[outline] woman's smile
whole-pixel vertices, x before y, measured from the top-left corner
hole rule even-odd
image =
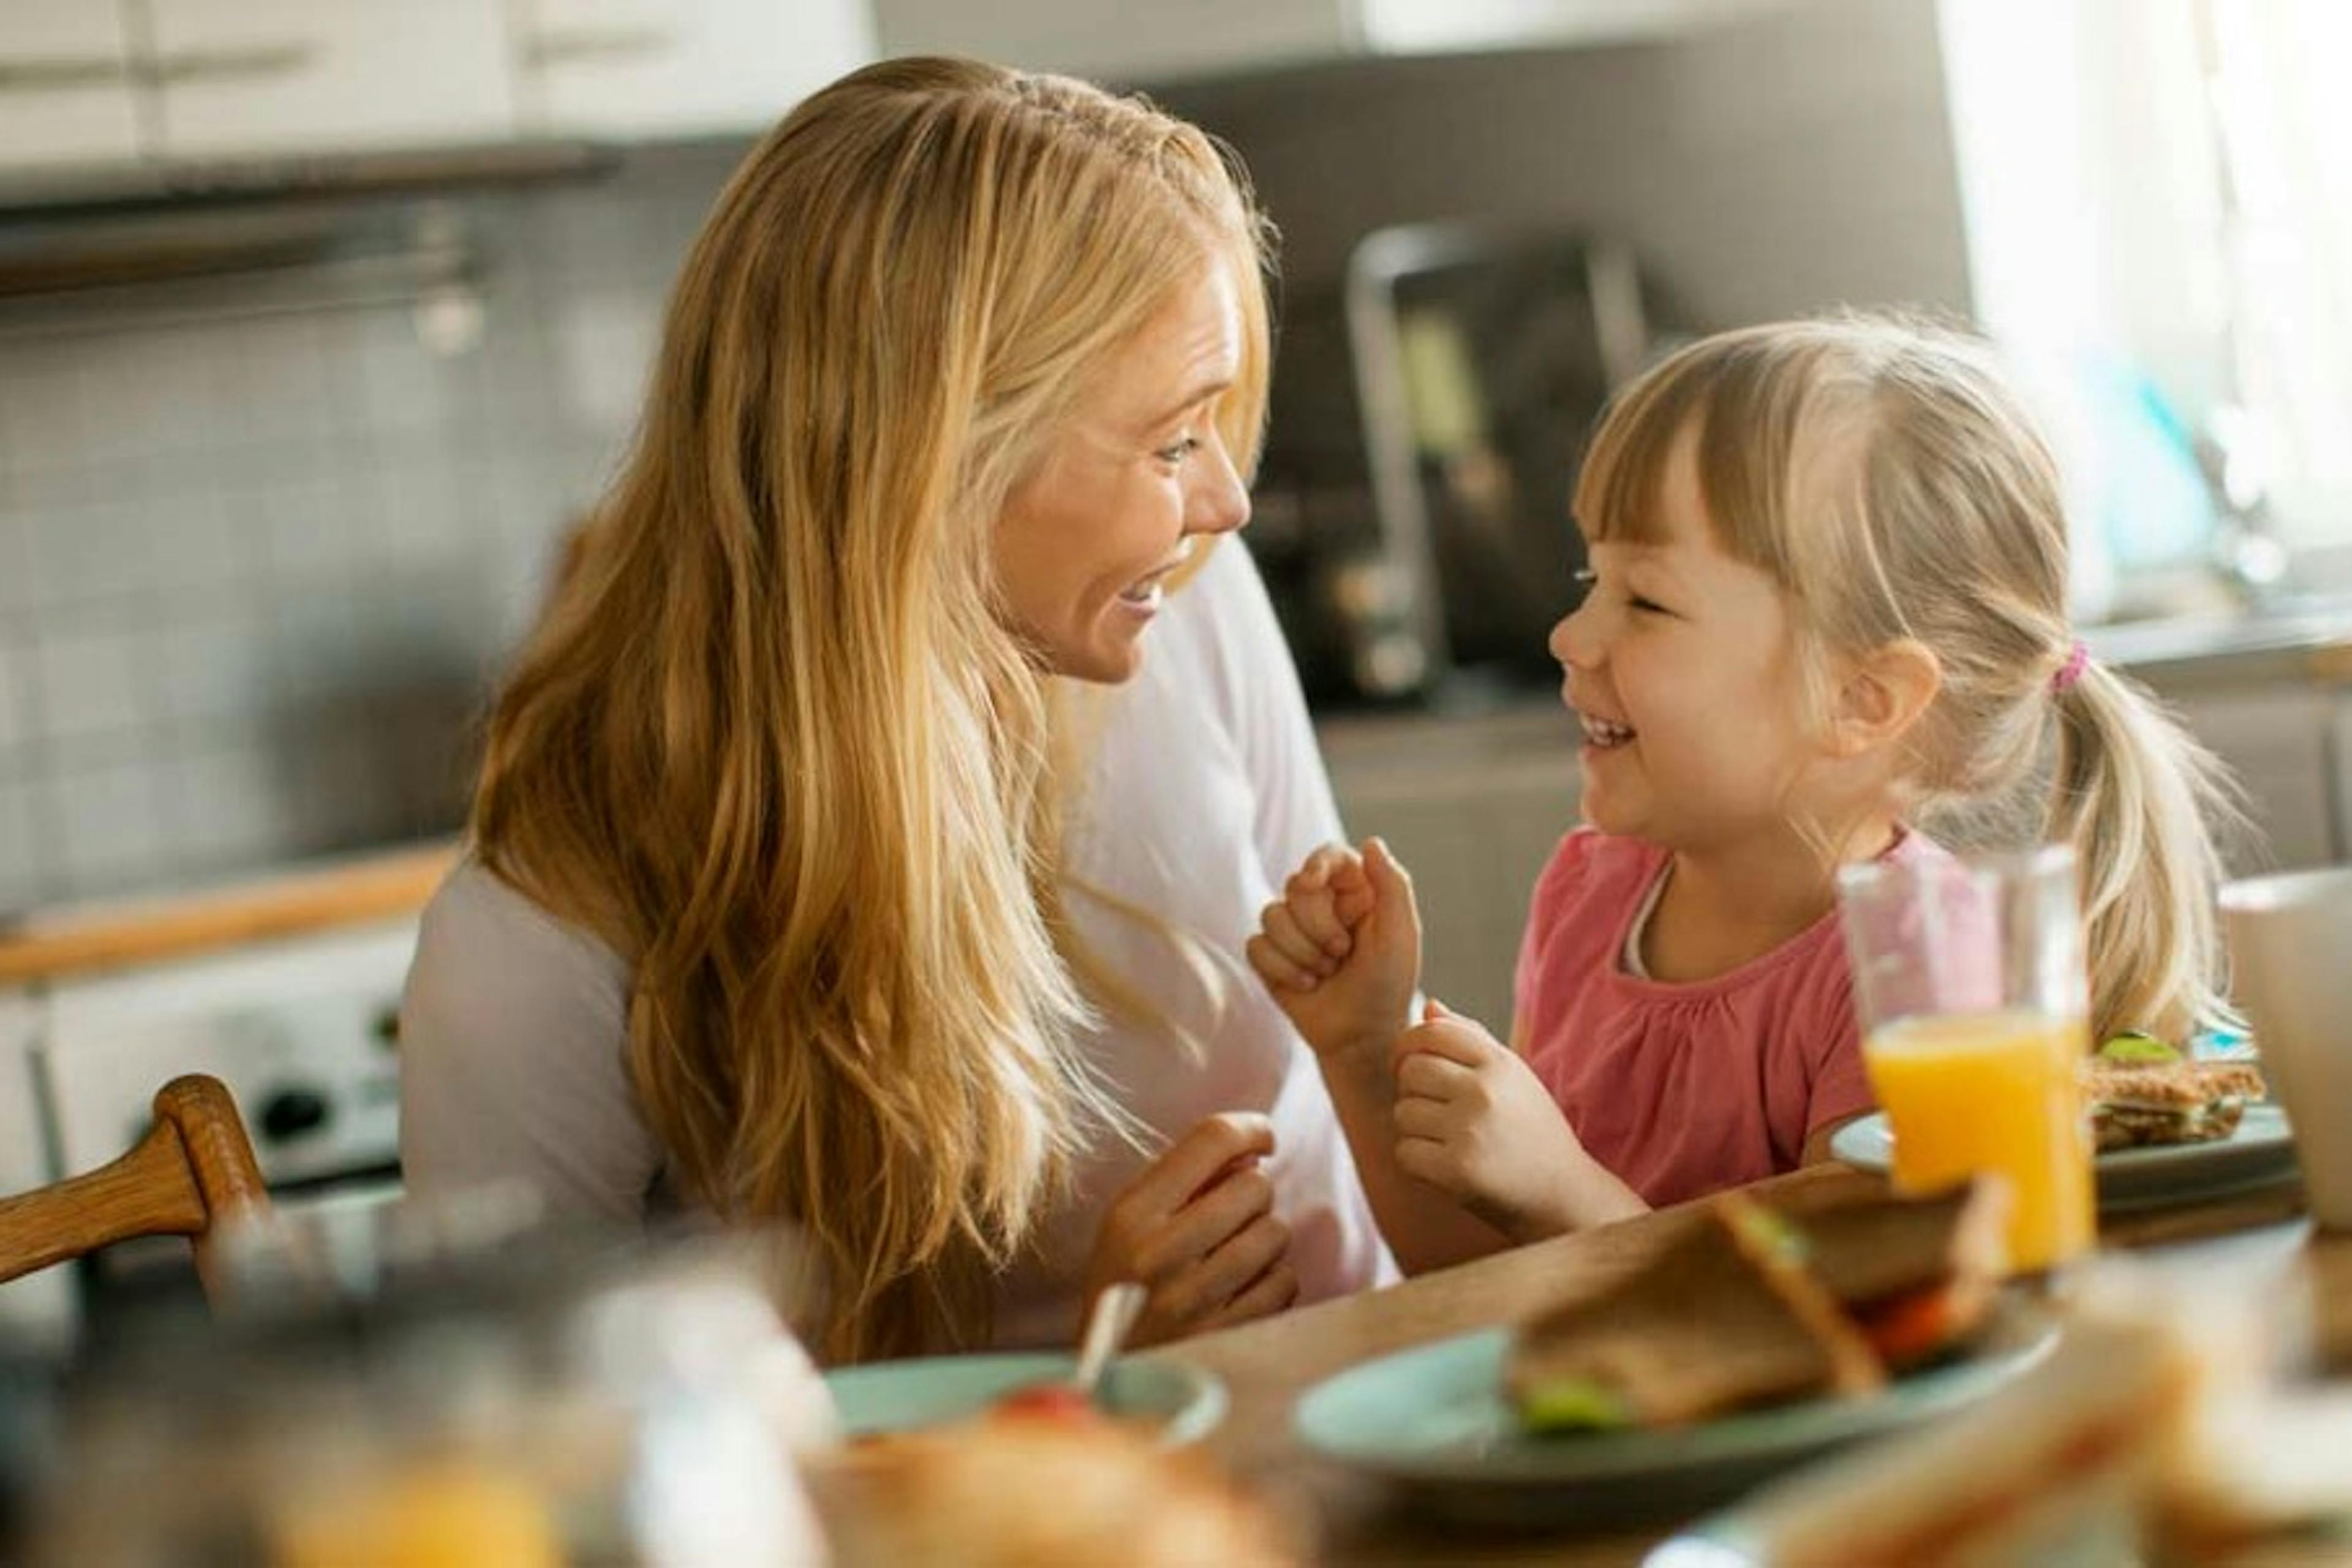
[[[1157,613],[1164,598],[1167,580],[1187,563],[1192,554],[1189,543],[1171,559],[1132,583],[1117,595],[1121,604],[1147,616]]]

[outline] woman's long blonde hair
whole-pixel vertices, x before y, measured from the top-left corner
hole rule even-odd
[[[1097,373],[1208,266],[1230,270],[1244,316],[1244,366],[1216,420],[1244,472],[1255,458],[1266,393],[1266,232],[1237,167],[1205,135],[1133,98],[966,61],[908,58],[864,68],[807,99],[748,158],[725,188],[682,269],[635,448],[598,513],[579,563],[494,706],[473,823],[479,856],[498,876],[602,938],[634,966],[627,1053],[643,1110],[686,1194],[730,1218],[791,1218],[815,1245],[831,1284],[821,1350],[837,1360],[959,1342],[983,1329],[989,1275],[1013,1257],[1110,1105],[1069,1045],[1087,1009],[1061,954],[1060,784],[1047,684],[1001,619],[989,540],[1003,504]]]
[[[1655,492],[1679,434],[1695,429],[1702,503],[1724,549],[1772,577],[1794,607],[1806,667],[1819,683],[1835,657],[1861,655],[1906,638],[1926,647],[1940,664],[1941,689],[1909,739],[1907,807],[1920,811],[1995,804],[2050,771],[2039,837],[2074,844],[2082,870],[2095,1036],[2140,1027],[2177,1041],[2228,1014],[2212,900],[2220,865],[2211,829],[2234,809],[2221,766],[2137,686],[2095,660],[2063,681],[2076,645],[2066,610],[2067,531],[2057,464],[1981,343],[1934,325],[1885,317],[1852,316],[1750,328],[1709,338],[1672,356],[1623,392],[1597,432],[1574,500],[1580,521],[1594,539],[1655,537]]]

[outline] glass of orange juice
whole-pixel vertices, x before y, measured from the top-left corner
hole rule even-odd
[[[2009,1235],[2011,1268],[2021,1272],[2044,1271],[2089,1249],[2095,1238],[2095,1207],[2088,1110],[2077,1073],[2088,1048],[2088,994],[2075,861],[2070,847],[2053,846],[2017,855],[1953,860],[1882,861],[1846,868],[1839,878],[1842,920],[1853,966],[1866,1070],[1893,1134],[1895,1184],[1901,1191],[1923,1194],[1988,1171],[2006,1178],[2011,1202]]]

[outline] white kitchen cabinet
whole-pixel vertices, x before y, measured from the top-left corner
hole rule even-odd
[[[494,0],[146,0],[152,18],[152,74],[163,153],[175,159],[405,147],[500,141],[516,129],[505,13]]]
[[[2332,694],[2332,711],[2328,742],[2336,858],[2340,860],[2352,857],[2352,695],[2338,688]]]
[[[7,0],[0,8],[0,169],[111,162],[130,159],[139,153],[139,121],[127,36],[121,11],[107,0]]]
[[[873,25],[865,0],[509,0],[519,106],[525,130],[552,134],[657,136],[762,130],[814,89],[875,57]]]
[[[1408,716],[1327,721],[1319,734],[1347,830],[1355,840],[1380,835],[1412,873],[1424,931],[1424,989],[1457,1011],[1478,1019],[1501,1037],[1512,1026],[1512,978],[1530,893],[1538,874],[1578,815],[1577,736],[1567,715],[1552,704],[1526,710],[1473,718]]]
[[[1740,16],[1800,5],[1804,0],[1164,0],[1153,5],[1118,6],[1097,0],[1003,0],[984,6],[966,0],[876,0],[878,32],[886,53],[954,52],[1116,81],[1148,81],[1331,58],[1365,52],[1399,54],[1621,43],[1669,37]]]
[[[2340,858],[2334,784],[2336,752],[2336,698],[2326,688],[2300,681],[2261,685],[2202,685],[2166,694],[2191,731],[2226,763],[2243,789],[2258,846],[2226,845],[2233,873],[2271,866],[2288,869],[2332,864]]]
[[[1202,74],[1214,70],[1335,58],[1353,49],[1357,37],[1352,0],[1161,0],[1150,5],[1108,5],[1099,0],[1000,0],[991,5],[968,0],[875,0],[876,26],[884,54],[962,54],[1027,68],[1056,70],[1114,81],[1143,81]]]
[[[1364,44],[1377,52],[1416,53],[1531,47],[1595,46],[1660,39],[1769,9],[1786,8],[1799,0],[1360,0]]]

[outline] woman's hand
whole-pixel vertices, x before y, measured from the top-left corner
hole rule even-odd
[[[1523,1243],[1645,1210],[1645,1205],[1586,1152],[1558,1105],[1525,1060],[1479,1026],[1431,1001],[1422,1023],[1401,1035],[1395,1046],[1396,1100],[1393,1111],[1397,1164],[1402,1172],[1447,1194],[1514,1241]]]
[[[1326,1058],[1367,1050],[1381,1052],[1411,1021],[1411,1004],[1420,975],[1421,928],[1409,875],[1377,837],[1367,840],[1361,853],[1336,845],[1317,849],[1286,884],[1282,896],[1263,910],[1261,931],[1246,943],[1247,957],[1276,1002],[1317,1054]]]
[[[1243,1322],[1285,1310],[1298,1298],[1299,1281],[1288,1257],[1289,1229],[1273,1212],[1274,1187],[1258,1165],[1275,1147],[1271,1122],[1260,1113],[1229,1112],[1208,1117],[1165,1151],[1112,1202],[1100,1226],[1087,1270],[1087,1300],[1112,1283],[1131,1279],[1145,1286],[1150,1296],[1129,1342],[1139,1347]]]

